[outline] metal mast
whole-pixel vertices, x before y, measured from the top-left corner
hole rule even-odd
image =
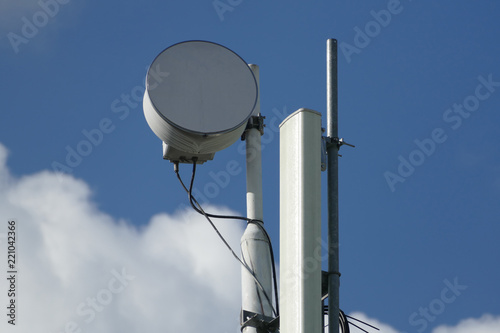
[[[339,280],[340,276],[339,267],[339,239],[338,224],[339,220],[338,207],[338,152],[341,142],[338,138],[338,92],[337,69],[337,40],[328,38],[327,43],[327,143],[327,173],[328,217],[328,304],[329,312],[328,321],[329,333],[339,333]]]
[[[270,322],[274,317],[272,301],[272,273],[270,247],[270,242],[264,230],[263,222],[262,170],[261,143],[261,136],[263,132],[263,118],[260,114],[260,98],[258,97],[256,106],[244,134],[246,144],[247,208],[247,218],[258,220],[248,224],[246,229],[241,239],[241,249],[243,261],[248,267],[254,276],[243,266],[241,271],[242,279],[242,303],[241,324],[243,333],[263,333],[267,331],[265,324]],[[250,66],[259,87],[259,66],[251,64]]]

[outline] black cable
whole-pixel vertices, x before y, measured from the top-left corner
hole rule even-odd
[[[342,333],[350,333],[349,323],[347,317],[344,312],[340,309],[339,310],[339,325]],[[323,315],[328,315],[328,305],[324,305],[323,308]],[[326,327],[329,325],[327,324],[324,326]],[[363,329],[360,328],[360,329],[364,331]],[[367,332],[365,331],[367,333],[369,332]]]
[[[362,328],[351,321],[348,320],[348,318],[355,320],[361,323],[374,329],[378,330],[380,329],[363,321],[345,314],[340,308],[339,310],[339,324],[342,331],[342,333],[350,333],[350,330],[349,325],[352,325],[366,333],[369,333],[366,329]],[[328,305],[324,305],[323,309],[323,313],[324,315],[328,315]],[[324,326],[328,326],[328,324]]]
[[[270,239],[267,233],[263,227],[259,223],[255,223],[255,222],[259,220],[253,220],[245,217],[209,214],[204,211],[201,206],[192,195],[192,191],[196,172],[196,159],[193,162],[193,168],[191,180],[189,189],[188,194],[190,202],[193,208],[199,213],[205,216],[215,230],[216,232],[230,250],[235,258],[243,265],[252,276],[262,291],[264,295],[276,316],[280,315],[278,311],[274,309],[272,302],[258,279],[248,265],[241,260],[227,242],[210,219],[210,217],[214,218],[231,219],[238,219],[247,221],[249,223],[254,223],[257,225],[263,230],[268,239],[270,245]],[[278,300],[276,298],[276,304],[278,304]],[[194,203],[194,201],[198,206],[197,208]],[[273,271],[275,274],[274,265],[273,267]],[[272,254],[272,247],[271,252]],[[273,255],[270,256],[274,257]]]
[[[343,333],[350,333],[349,323],[347,318],[344,312],[340,309],[339,310],[339,322]]]
[[[259,222],[263,223],[263,221],[252,219],[245,217],[210,214],[206,213],[196,199],[192,194],[193,185],[196,172],[196,159],[193,162],[193,170],[189,190],[185,185],[180,176],[178,162],[174,162],[174,171],[183,188],[188,194],[189,200],[191,205],[194,210],[204,216],[208,221],[219,237],[237,260],[250,274],[253,278],[265,297],[276,317],[280,316],[279,315],[278,297],[276,277],[276,271],[274,263],[274,255],[272,249],[270,238],[265,230]],[[250,223],[254,223],[259,226],[266,236],[268,238],[272,264],[274,285],[275,289],[276,305],[276,311],[274,308],[271,300],[264,289],[262,285],[255,275],[255,274],[246,263],[241,260],[224,238],[210,218],[210,217],[214,218],[229,219],[235,219],[244,220]]]
[[[206,213],[206,216],[213,218],[226,219],[234,219],[243,220],[249,222],[257,221],[262,223],[264,222],[260,220],[256,220],[245,217],[239,216],[221,215]],[[203,213],[200,205],[192,195],[190,195],[190,203],[194,210],[203,215],[205,215]],[[195,169],[196,169],[196,165],[194,162],[193,171],[193,176],[191,179],[190,187],[188,193],[188,194],[192,192],[192,188],[193,184]],[[198,207],[195,206],[197,205]]]
[[[348,318],[353,319],[364,324],[365,325],[366,325],[377,330],[378,330],[380,329],[363,321],[353,317],[346,315],[344,315]],[[350,323],[354,325],[352,322]]]
[[[370,333],[368,331],[355,324],[351,322],[348,323],[354,326],[360,330],[361,330],[366,333]]]

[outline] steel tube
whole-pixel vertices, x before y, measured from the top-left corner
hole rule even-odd
[[[328,226],[328,273],[329,271],[328,298],[329,312],[328,321],[329,333],[339,333],[339,240],[338,224],[339,220],[338,207],[338,146],[335,140],[338,138],[338,103],[337,58],[337,40],[328,38],[327,43],[327,136],[331,141],[327,148],[327,166]]]
[[[251,274],[243,266],[241,271],[242,291],[242,310],[248,311],[269,317],[273,317],[272,297],[272,271],[269,240],[263,230],[263,223],[257,222],[262,226],[260,227],[254,223],[249,223],[241,239],[241,254],[244,261],[255,275],[267,295],[267,299]],[[263,221],[262,163],[261,144],[261,134],[258,129],[252,128],[245,131],[246,150],[247,204],[247,217],[253,219]],[[242,329],[242,333],[265,333],[264,329],[251,326],[247,326]],[[259,69],[257,65],[249,65],[259,85]],[[258,98],[253,115],[260,115],[260,102]],[[248,319],[249,318],[242,318],[242,323]]]

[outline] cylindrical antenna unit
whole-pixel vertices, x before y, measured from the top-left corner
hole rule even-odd
[[[235,53],[227,48],[215,43],[203,41],[189,41],[176,44],[167,48],[156,57],[147,72],[145,93],[143,103],[145,117],[151,129],[164,143],[164,158],[174,161],[191,162],[195,156],[200,164],[208,159],[212,159],[215,153],[233,144],[242,134],[255,107],[258,95],[257,83],[251,70],[245,61]]]

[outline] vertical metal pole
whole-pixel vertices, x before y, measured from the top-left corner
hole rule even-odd
[[[247,217],[255,219],[263,220],[263,214],[262,165],[261,142],[261,134],[259,130],[255,128],[247,129],[246,136],[246,147],[247,189]],[[260,74],[259,67],[254,64],[250,64],[249,66],[253,73],[259,90],[256,105],[252,116],[260,116],[260,85],[259,78]]]
[[[272,275],[270,249],[269,241],[262,228],[255,224],[258,223],[263,227],[263,223],[258,222],[254,223],[249,223],[241,239],[241,245],[242,259],[248,266],[260,283],[265,292],[257,285],[255,279],[243,266],[241,271],[242,291],[242,315],[241,322],[242,324],[250,318],[243,317],[243,311],[247,311],[268,317],[273,317],[272,296]],[[263,220],[262,169],[261,144],[261,134],[259,130],[255,128],[250,128],[245,132],[246,150],[247,204],[247,217],[252,219]],[[265,333],[264,329],[254,324],[242,328],[242,333]],[[259,69],[257,65],[249,65],[255,76],[259,85]],[[254,115],[260,115],[260,98],[257,103]]]
[[[339,216],[338,211],[338,146],[335,140],[338,136],[338,92],[337,69],[337,40],[328,38],[327,43],[327,135],[330,140],[327,150],[328,163],[327,167],[328,223],[328,267],[329,277],[328,294],[329,316],[328,321],[329,333],[339,333],[339,327],[339,245],[338,220]]]

